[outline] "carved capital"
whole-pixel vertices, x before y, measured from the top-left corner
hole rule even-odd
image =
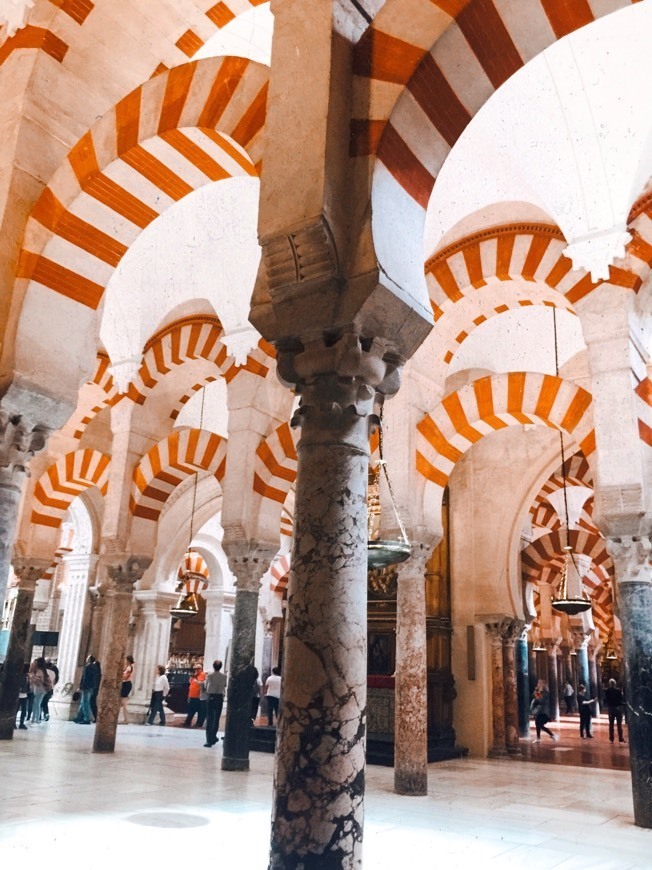
[[[27,466],[32,457],[44,448],[51,430],[43,426],[38,426],[31,429],[26,424],[22,416],[13,414],[0,409],[0,483],[7,485],[13,484],[20,487],[23,477],[28,473]]]
[[[525,620],[506,617],[500,624],[500,634],[504,645],[509,646],[513,646],[522,633],[525,626]]]
[[[399,391],[401,370],[404,360],[394,352],[389,342],[381,339],[367,339],[355,332],[345,332],[335,337],[323,336],[313,341],[288,347],[279,346],[277,362],[279,377],[288,386],[293,385],[301,396],[301,403],[291,422],[293,427],[302,426],[308,421],[325,431],[349,428],[354,422],[370,417],[373,413],[375,404]]]
[[[606,548],[614,563],[616,579],[618,583],[635,582],[652,582],[652,542],[648,536],[622,536],[605,538]]]
[[[398,578],[400,584],[402,578],[411,578],[416,577],[421,578],[425,583],[425,572],[426,566],[432,555],[435,546],[435,542],[413,542],[409,559],[397,566]]]
[[[117,563],[107,565],[107,572],[111,582],[111,585],[116,592],[131,592],[136,584],[142,577],[145,571],[151,563],[151,558],[143,556],[130,556],[124,558],[124,560]]]
[[[237,590],[255,592],[259,590],[262,578],[268,570],[275,555],[272,549],[262,546],[244,550],[238,549],[229,551],[226,546],[229,566],[236,579],[235,584]]]
[[[543,642],[548,656],[555,656],[559,653],[560,649],[561,638],[557,638],[553,639],[545,639]]]
[[[590,639],[592,635],[592,632],[587,632],[583,627],[573,626],[571,628],[571,637],[573,645],[576,650],[585,649],[587,648]]]
[[[29,592],[34,592],[37,582],[44,574],[50,566],[51,563],[45,559],[38,559],[27,557],[15,558],[13,562],[13,567],[17,585],[19,589]]]

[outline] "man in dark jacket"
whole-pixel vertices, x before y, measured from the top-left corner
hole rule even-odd
[[[90,706],[94,722],[97,722],[97,699],[102,678],[102,672],[100,662],[96,659],[93,663],[93,673],[94,679],[93,688],[90,699]]]
[[[79,711],[75,720],[78,724],[91,724],[91,712],[90,701],[95,682],[95,671],[94,666],[95,660],[94,656],[89,655],[84,666],[80,683],[80,689],[81,695]]]
[[[618,735],[620,743],[625,743],[622,727],[624,698],[621,690],[617,687],[615,679],[609,679],[609,685],[604,694],[604,700],[608,710],[609,726],[609,739],[612,744],[614,741],[614,721],[617,725]]]

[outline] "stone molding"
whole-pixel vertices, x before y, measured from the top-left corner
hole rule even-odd
[[[606,538],[606,548],[614,563],[616,579],[619,584],[631,582],[652,582],[652,541],[649,536],[622,536]]]
[[[272,295],[287,287],[309,281],[321,281],[337,278],[339,274],[337,252],[331,228],[324,216],[320,215],[317,219],[300,226],[286,233],[262,239],[262,255],[270,294]]]

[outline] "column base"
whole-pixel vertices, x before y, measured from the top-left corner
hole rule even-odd
[[[12,740],[13,738],[15,727],[15,715],[10,719],[6,719],[0,720],[0,740]]]
[[[222,757],[221,769],[227,771],[248,771],[250,768],[249,759],[232,758],[228,757]]]
[[[508,757],[508,753],[506,748],[502,747],[492,747],[488,753],[488,758],[504,758]]]
[[[405,796],[423,796],[427,795],[428,791],[427,772],[399,772],[395,770],[394,777],[394,789],[395,793]]]
[[[509,747],[507,748],[507,752],[509,757],[514,757],[521,756],[522,752],[519,745],[519,747]]]

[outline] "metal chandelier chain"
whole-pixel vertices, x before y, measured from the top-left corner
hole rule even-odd
[[[567,480],[565,451],[563,439],[563,432],[559,428],[561,460],[562,458],[562,477],[564,504],[566,527],[566,546],[570,548],[569,533],[569,515],[567,495]],[[556,308],[552,307],[553,321],[554,343],[555,373],[557,378],[559,378],[559,363],[558,340]]]
[[[194,478],[193,496],[190,523],[190,536],[188,550],[190,553],[193,537],[194,539],[194,519],[196,503],[198,480],[199,472],[197,471]],[[206,389],[205,385],[202,389],[199,428],[201,432],[203,429]]]
[[[397,508],[392,486],[388,473],[383,453],[383,414],[384,406],[381,406],[379,417],[379,464],[383,472],[387,485],[390,496],[390,499],[401,534],[402,540],[405,544],[409,545],[409,540],[403,523],[400,516]]]

